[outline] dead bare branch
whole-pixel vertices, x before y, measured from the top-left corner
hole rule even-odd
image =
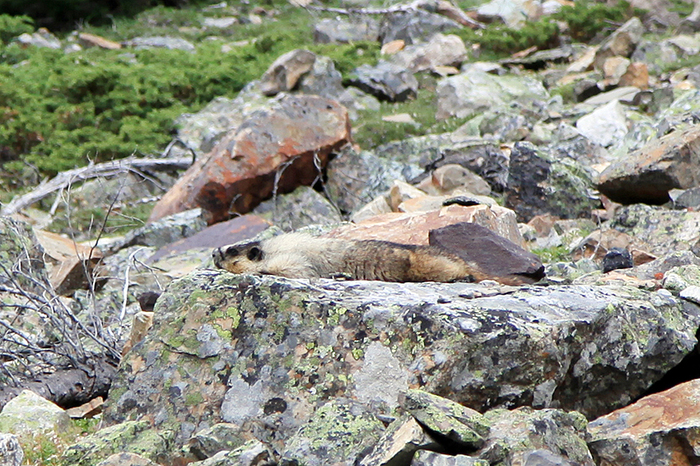
[[[4,206],[0,214],[5,216],[10,215],[43,199],[57,191],[64,190],[75,183],[98,177],[108,177],[127,172],[138,173],[140,171],[185,169],[189,167],[192,162],[192,158],[186,157],[163,159],[141,158],[129,158],[98,164],[94,164],[60,173],[52,179],[43,181],[31,192],[15,198]]]

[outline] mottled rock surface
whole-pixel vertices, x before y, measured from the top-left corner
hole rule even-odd
[[[353,397],[379,414],[397,405],[400,392],[413,385],[481,411],[496,406],[528,405],[578,410],[591,418],[630,402],[694,347],[696,322],[673,297],[631,288],[582,286],[506,289],[477,284],[407,284],[289,280],[268,277],[236,276],[225,272],[203,270],[174,282],[156,303],[154,330],[122,362],[105,416],[108,424],[137,419],[158,425],[157,432],[171,432],[177,445],[185,444],[194,432],[219,421],[239,425],[242,433],[284,442],[311,418],[319,408],[338,396]]]

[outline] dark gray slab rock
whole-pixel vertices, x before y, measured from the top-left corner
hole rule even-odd
[[[585,167],[569,159],[557,160],[544,150],[537,149],[532,143],[518,142],[514,146],[510,156],[510,166],[506,196],[506,206],[516,212],[519,221],[526,222],[536,215],[549,214],[562,218],[575,218],[589,215],[590,211],[598,207],[598,202],[589,193],[593,185]]]
[[[416,10],[390,13],[385,15],[381,23],[379,31],[379,39],[383,45],[394,40],[404,40],[406,44],[413,44],[419,42],[426,41],[432,36],[437,33],[444,33],[463,27],[458,23],[442,15],[431,13],[421,9]]]
[[[379,33],[379,22],[369,16],[365,16],[360,18],[354,19],[348,21],[339,19],[324,19],[314,25],[314,41],[318,43],[345,43],[361,41],[377,41]]]
[[[700,207],[700,187],[694,187],[675,193],[669,193],[672,198],[673,207],[676,209],[682,209],[691,208],[697,210],[698,207]]]
[[[474,223],[458,223],[430,231],[429,240],[431,245],[438,246],[457,255],[468,263],[478,265],[480,271],[500,283],[515,284],[535,283],[545,277],[545,269],[538,257],[507,239],[502,237],[485,227]]]
[[[349,84],[354,86],[376,97],[381,100],[385,100],[393,102],[399,102],[416,98],[418,87],[418,82],[412,72],[400,66],[384,61],[380,60],[378,64],[374,66],[366,64],[355,69],[349,78]]]
[[[207,222],[201,208],[197,208],[175,214],[164,218],[131,231],[126,235],[122,241],[110,245],[110,249],[116,250],[137,245],[160,248],[174,242],[194,235],[207,227]]]
[[[398,405],[399,394],[414,385],[480,411],[497,406],[528,406],[577,409],[591,418],[631,402],[695,347],[697,323],[666,290],[664,295],[628,287],[551,286],[515,288],[462,283],[453,284],[314,281],[235,275],[222,271],[200,270],[172,283],[156,302],[154,326],[144,341],[126,354],[111,390],[105,421],[108,426],[131,418],[150,422],[159,432],[172,431],[176,445],[184,445],[194,433],[220,421],[239,425],[242,434],[283,445],[332,399],[350,397],[376,414],[387,413]],[[354,458],[347,458],[339,464],[351,464]]]
[[[634,265],[632,256],[627,249],[617,248],[613,248],[607,252],[603,258],[602,265],[602,269],[604,273],[614,270],[632,268]]]

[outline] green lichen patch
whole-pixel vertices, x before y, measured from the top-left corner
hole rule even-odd
[[[66,466],[70,465],[77,466],[91,466],[115,453],[122,452],[129,452],[134,453],[158,463],[172,447],[172,436],[171,432],[153,430],[149,423],[144,421],[128,421],[101,430],[81,440],[67,449],[61,457],[61,464]]]
[[[330,402],[317,409],[313,416],[290,441],[284,456],[302,462],[310,455],[320,460],[322,464],[334,464],[354,457],[378,440],[384,429],[383,424],[371,413],[365,410],[361,405],[343,399]]]

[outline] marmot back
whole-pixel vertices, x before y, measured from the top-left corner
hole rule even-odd
[[[487,278],[475,264],[470,264],[438,247],[406,245],[383,241],[364,240],[360,241],[314,237],[304,233],[291,233],[260,241],[239,243],[219,248],[213,251],[214,264],[218,267],[234,273],[254,273],[278,275],[290,278],[339,278],[404,282],[432,281],[449,282],[459,280],[481,280]]]

